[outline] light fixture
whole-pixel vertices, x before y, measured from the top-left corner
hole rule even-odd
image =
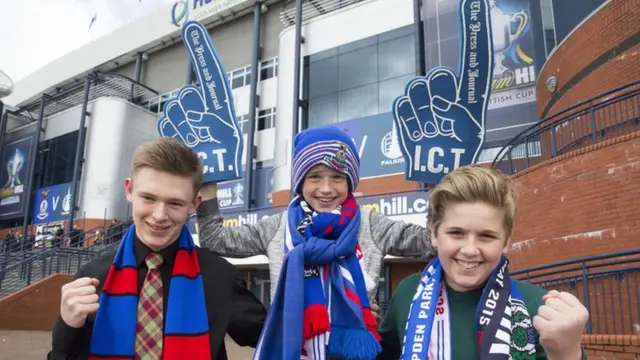
[[[4,72],[0,70],[0,98],[2,98],[10,95],[13,91],[14,85],[11,79]]]

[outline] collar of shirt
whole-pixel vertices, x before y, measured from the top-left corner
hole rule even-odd
[[[153,251],[139,239],[137,235],[135,235],[134,248],[136,259],[137,265],[139,269],[142,266],[147,255]],[[177,249],[178,243],[178,238],[173,243],[161,250],[156,253],[161,255],[163,259],[163,265],[169,266],[171,268],[173,265],[174,257]]]

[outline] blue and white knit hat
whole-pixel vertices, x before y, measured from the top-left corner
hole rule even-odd
[[[293,185],[295,186],[295,193],[300,194],[306,173],[312,168],[317,165],[322,164],[334,169],[347,175],[349,186],[349,191],[352,192],[357,188],[359,181],[359,170],[360,160],[356,146],[353,140],[342,130],[334,126],[325,126],[321,127],[308,129],[300,133],[295,137],[294,144],[294,150],[292,166]]]

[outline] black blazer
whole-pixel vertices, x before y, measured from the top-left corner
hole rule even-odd
[[[209,250],[197,248],[204,288],[210,332],[211,351],[213,360],[228,360],[224,340],[227,333],[238,345],[256,347],[267,313],[263,304],[247,289],[246,284],[238,275],[237,269],[224,259]],[[88,358],[89,349],[94,316],[90,316],[83,328],[75,329],[66,325],[59,315],[53,330],[53,347],[47,358],[51,360],[84,360]],[[92,277],[100,280],[99,291],[104,283],[115,253],[115,251],[98,258],[87,264],[76,274],[75,278],[86,277]],[[146,271],[146,267],[138,272]]]

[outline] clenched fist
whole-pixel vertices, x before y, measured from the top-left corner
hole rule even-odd
[[[95,313],[99,307],[99,297],[96,292],[96,288],[99,283],[97,279],[93,278],[83,277],[64,285],[61,292],[61,308],[60,312],[62,320],[70,327],[75,328],[80,328],[84,326],[88,315]]]
[[[552,290],[543,297],[544,304],[538,309],[538,313],[533,320],[533,324],[540,336],[540,342],[547,354],[548,359],[573,360],[577,360],[581,359],[581,337],[589,317],[588,311],[576,297],[569,293]]]

